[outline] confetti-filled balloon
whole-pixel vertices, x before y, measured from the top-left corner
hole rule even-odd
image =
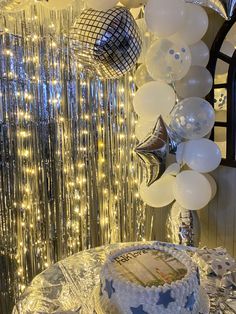
[[[211,74],[205,67],[199,66],[192,66],[185,77],[182,79],[176,82],[176,86],[175,84],[177,94],[182,98],[195,97],[200,97],[204,98],[211,91],[213,84],[213,79]]]
[[[213,108],[211,104],[205,100],[201,98],[195,97],[190,97],[192,98],[187,98],[177,104],[172,114],[171,127],[180,137],[187,139],[198,139],[203,137],[207,135],[212,129],[214,125],[215,121],[215,113]]]
[[[147,69],[152,78],[156,80],[160,79],[164,80],[169,83],[181,79],[186,75],[190,68],[191,64],[191,55],[189,47],[183,42],[179,40],[165,39],[157,39],[151,46],[148,51],[146,55],[146,63]]]
[[[197,210],[205,207],[210,201],[212,196],[212,192],[211,187],[209,182],[204,175],[199,173],[195,171],[188,170],[182,172],[178,174],[174,183],[174,196],[176,200],[183,208],[193,210]]]
[[[193,3],[205,6],[214,10],[218,13],[224,18],[226,19],[230,19],[233,15],[236,8],[236,0],[186,0],[186,2]]]
[[[148,27],[151,31],[156,33],[160,37],[166,37],[171,35],[177,32],[180,28],[184,26],[185,20],[185,10],[186,8],[184,0],[149,0],[145,8],[145,17]]]
[[[87,7],[95,10],[106,11],[114,7],[120,1],[116,0],[85,0]]]
[[[120,0],[120,2],[124,5],[129,8],[137,8],[147,3],[147,0]]]
[[[134,67],[139,57],[141,50],[141,39],[138,27],[133,17],[128,9],[124,7],[117,7],[104,12],[98,11],[90,9],[83,11],[80,17],[70,32],[70,36],[72,47],[74,51],[75,57],[81,61],[90,65],[99,72],[102,77],[107,78],[116,78],[121,76]]]
[[[0,0],[0,10],[2,11],[13,12],[17,12],[26,9],[28,5],[29,6],[31,1],[29,0]]]
[[[154,81],[144,84],[136,93],[133,102],[135,111],[136,111],[140,118],[148,120],[152,120],[154,117],[158,117],[159,115],[168,116],[175,104],[175,93],[172,87],[162,81]]]
[[[190,48],[192,59],[192,65],[195,66],[201,66],[206,67],[209,61],[209,49],[207,45],[202,41],[200,41],[194,44],[195,45],[190,46]]]
[[[184,26],[178,33],[179,38],[181,39],[189,45],[192,45],[200,41],[205,34],[208,28],[208,16],[204,9],[202,7],[192,4],[187,3],[189,4],[186,4],[186,15],[185,22]]]

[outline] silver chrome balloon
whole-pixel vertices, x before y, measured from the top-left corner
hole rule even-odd
[[[76,22],[70,32],[70,37],[75,56],[80,60],[96,67],[103,78],[116,78],[124,75],[127,71],[131,70],[136,63],[141,52],[141,38],[138,27],[133,17],[127,8],[119,7],[115,7],[105,12],[93,10],[91,9],[83,11],[80,17]]]
[[[166,166],[166,161],[167,155],[171,152],[175,152],[178,144],[179,143],[178,138],[173,131],[168,128],[163,119],[160,115],[157,120],[156,124],[151,134],[146,137],[136,148],[135,151],[144,163],[146,167],[146,183],[148,187],[161,177],[165,170]]]
[[[236,0],[186,0],[187,3],[191,3],[199,5],[205,6],[212,9],[218,13],[224,18],[226,19],[230,19],[233,15],[236,8]]]
[[[178,244],[197,247],[200,241],[200,224],[198,215],[197,211],[193,211],[187,210],[183,208],[176,202],[175,202],[172,207],[170,211],[169,215],[167,219],[167,230],[168,240],[173,243]]]

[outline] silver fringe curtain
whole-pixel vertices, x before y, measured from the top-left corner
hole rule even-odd
[[[144,211],[138,195],[139,175],[139,168],[134,151],[136,143],[134,132],[136,117],[132,107],[132,99],[135,88],[131,74],[118,81],[101,81],[95,73],[78,62],[69,46],[68,33],[74,19],[80,13],[80,6],[62,13],[48,12],[34,5],[29,11],[16,15],[1,15],[0,58],[0,240],[0,313],[10,313],[9,297],[14,300],[34,276],[54,262],[83,249],[114,242],[142,240],[144,233]]]

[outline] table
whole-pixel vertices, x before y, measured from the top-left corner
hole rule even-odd
[[[13,310],[13,314],[34,314],[45,313],[70,314],[74,313],[87,314],[94,313],[94,301],[92,297],[94,289],[99,283],[99,276],[101,267],[110,251],[135,243],[118,243],[80,252],[53,265],[37,276],[26,290]],[[230,289],[222,289],[219,285],[219,279],[216,275],[206,277],[205,272],[202,276],[202,284],[207,290],[211,303],[211,309],[210,313],[225,314],[231,314],[236,313],[236,293]],[[165,245],[171,246],[176,249],[185,251],[192,256],[197,251],[197,249],[174,245],[165,243]],[[200,268],[204,268],[204,265],[200,265]],[[147,242],[153,244],[157,242]]]

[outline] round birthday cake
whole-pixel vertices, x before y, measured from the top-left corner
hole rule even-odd
[[[114,252],[110,254],[102,269],[100,276],[101,285],[100,288],[100,298],[104,313],[141,314],[152,314],[156,313],[161,314],[178,314],[198,314],[200,306],[200,285],[199,272],[197,267],[186,253],[174,250],[167,246],[163,246],[159,245],[141,245],[129,247]]]

